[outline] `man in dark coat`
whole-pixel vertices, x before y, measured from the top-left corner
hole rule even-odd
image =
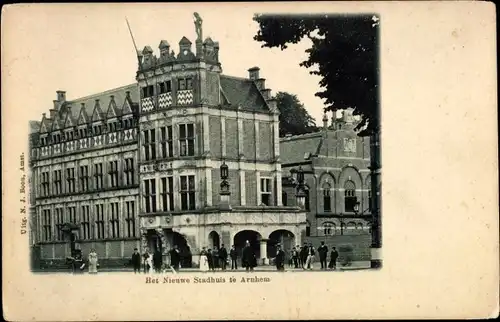
[[[147,260],[149,256],[149,252],[147,248],[146,247],[145,253],[141,256],[143,256],[143,260],[144,266],[143,264],[144,272],[144,273],[148,273],[149,271],[149,267],[147,266],[149,266],[147,262]]]
[[[171,265],[174,270],[177,271],[179,270],[179,266],[181,258],[180,253],[180,252],[177,245],[174,245],[174,248],[170,250],[170,255]]]
[[[249,271],[253,271],[253,270],[256,265],[256,256],[254,250],[250,245],[249,241],[247,239],[245,247],[243,248],[242,257],[242,266],[245,267],[247,272]]]
[[[275,262],[276,262],[276,266],[278,271],[284,271],[285,256],[285,252],[282,250],[280,245],[278,243],[277,248],[277,252]]]
[[[231,270],[239,268],[237,266],[237,252],[235,248],[235,245],[232,245],[230,252],[231,264]]]
[[[134,273],[140,273],[141,259],[141,257],[139,253],[137,248],[135,248],[134,251],[133,255],[132,253],[131,263],[134,269]]]
[[[214,256],[210,248],[209,248],[207,252],[207,258],[209,269],[210,270],[214,271],[215,270],[214,261]]]
[[[294,266],[294,268],[298,268],[299,266],[299,246],[295,247],[293,247],[292,252],[292,258]]]
[[[222,244],[220,249],[219,252],[220,266],[222,270],[226,270],[227,261],[228,255],[227,251],[225,248],[224,244]]]
[[[331,256],[329,266],[330,269],[332,269],[336,270],[336,262],[339,255],[335,247],[333,247],[330,256]]]
[[[214,268],[219,268],[219,251],[217,246],[214,246],[212,253],[213,262]]]
[[[319,256],[321,265],[321,269],[326,269],[327,267],[327,262],[328,248],[325,244],[324,241],[322,241],[320,247],[318,247],[318,251],[317,249]]]
[[[300,251],[300,257],[302,269],[303,267],[305,270],[306,261],[308,256],[309,248],[307,244],[305,242]]]
[[[160,273],[163,262],[162,254],[160,250],[158,249],[154,252],[153,257],[153,266],[156,273]]]

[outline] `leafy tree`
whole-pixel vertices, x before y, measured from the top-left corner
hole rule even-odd
[[[362,119],[357,129],[364,128],[359,135],[367,135],[379,130],[379,77],[378,54],[378,18],[372,15],[320,16],[297,16],[255,15],[254,20],[258,22],[260,28],[254,39],[263,43],[262,47],[277,47],[283,50],[287,48],[289,44],[299,43],[305,36],[313,42],[311,48],[307,49],[308,59],[300,64],[307,68],[318,67],[309,72],[322,78],[319,83],[321,90],[315,94],[326,102],[325,110],[330,111],[350,107],[354,109],[354,115],[360,115]]]
[[[313,118],[304,107],[296,95],[285,92],[278,92],[275,97],[277,101],[277,104],[280,114],[279,120],[280,124],[280,137],[290,134],[295,135],[308,133],[318,131]]]

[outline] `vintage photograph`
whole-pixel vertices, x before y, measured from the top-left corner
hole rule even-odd
[[[31,268],[32,272],[87,274],[118,272],[143,273],[178,273],[198,271],[281,271],[304,272],[357,270],[381,267],[381,190],[379,87],[379,31],[381,18],[375,14],[342,15],[334,14],[254,15],[253,19],[233,28],[248,28],[254,35],[239,41],[263,52],[274,50],[274,64],[280,64],[280,55],[293,50],[297,60],[286,69],[301,71],[305,78],[294,80],[309,85],[298,93],[280,87],[281,71],[260,69],[258,56],[252,57],[253,65],[238,64],[238,74],[224,72],[224,58],[233,55],[224,48],[232,40],[205,27],[203,14],[181,12],[178,19],[193,20],[192,28],[182,29],[183,38],[172,40],[167,27],[155,44],[145,44],[136,34],[143,26],[124,16],[120,29],[126,28],[130,38],[125,47],[120,49],[136,72],[125,79],[115,79],[123,86],[101,90],[79,98],[66,91],[64,81],[53,89],[53,101],[38,101],[46,109],[39,115],[31,114],[29,125],[29,213]],[[113,67],[101,66],[92,71],[96,79],[116,72]],[[76,69],[71,60],[65,60],[63,71]],[[101,35],[88,36],[88,46]],[[266,77],[273,79],[273,88],[267,87]],[[88,87],[83,80],[77,86]]]

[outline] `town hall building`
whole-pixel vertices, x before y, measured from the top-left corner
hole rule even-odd
[[[187,37],[181,38],[176,54],[165,39],[160,41],[158,57],[148,45],[137,54],[139,60],[136,83],[79,99],[68,100],[64,91],[58,91],[49,114],[44,114],[39,122],[30,122],[31,213],[34,251],[43,267],[61,263],[77,248],[85,255],[95,248],[102,265],[122,265],[127,263],[135,246],[141,250],[160,250],[168,262],[167,252],[176,244],[181,251],[184,267],[198,265],[199,253],[203,247],[234,246],[240,250],[248,240],[255,249],[261,265],[268,263],[268,258],[274,257],[276,244],[280,243],[287,249],[302,243],[306,230],[306,213],[301,202],[291,205],[284,204],[277,105],[257,67],[250,68],[246,79],[223,74],[219,54],[220,47],[218,42],[202,37],[201,20],[195,21],[197,36],[194,46]]]

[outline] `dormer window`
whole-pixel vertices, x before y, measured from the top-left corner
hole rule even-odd
[[[48,145],[47,144],[47,138],[45,137],[41,137],[40,144],[42,146]]]
[[[80,138],[84,138],[87,137],[87,130],[86,128],[83,128],[79,129],[79,134]]]
[[[93,128],[93,133],[94,135],[98,135],[102,134],[103,126],[101,125],[94,125]]]
[[[61,141],[61,134],[57,133],[58,134],[54,134],[53,133],[52,138],[53,143],[60,143]]]
[[[73,140],[74,139],[74,135],[73,131],[70,131],[66,132],[66,140],[69,141]]]

